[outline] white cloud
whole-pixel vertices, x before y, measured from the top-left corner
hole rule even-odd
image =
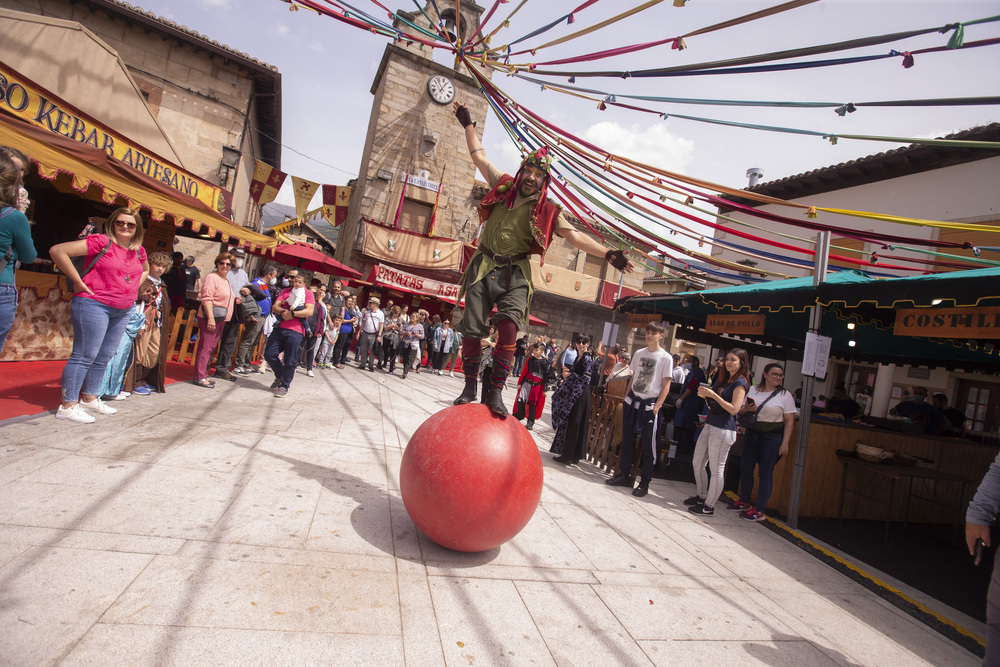
[[[309,43],[307,48],[311,51],[316,53],[320,53],[324,52],[325,48],[323,44],[316,40],[314,40]]]
[[[283,38],[288,38],[291,34],[291,30],[286,24],[281,23],[268,26],[268,33]],[[224,1],[222,0],[209,0],[212,1]]]
[[[636,123],[626,127],[615,122],[605,121],[592,126],[584,131],[583,135],[588,141],[610,152],[642,163],[676,172],[684,173],[694,159],[694,142],[671,134],[664,123],[652,125],[644,128]]]
[[[232,5],[232,0],[196,0],[196,4],[208,9],[229,9]]]
[[[498,168],[507,173],[514,174],[519,169],[521,161],[521,155],[520,148],[512,141],[509,139],[498,145],[499,151],[492,151],[489,159],[495,163]]]

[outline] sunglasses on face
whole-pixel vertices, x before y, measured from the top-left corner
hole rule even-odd
[[[219,262],[218,261],[217,266],[232,266],[231,262],[225,261],[223,262]]]
[[[125,228],[129,230],[133,230],[136,229],[137,225],[135,222],[129,222],[121,220],[116,220],[115,225]]]

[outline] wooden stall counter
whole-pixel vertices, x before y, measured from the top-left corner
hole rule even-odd
[[[893,495],[889,516],[894,521],[902,521],[907,511],[907,501],[911,500],[907,517],[910,522],[951,524],[954,519],[954,507],[967,502],[970,495],[983,477],[1000,449],[962,439],[895,432],[863,424],[833,422],[814,418],[810,424],[809,436],[800,509],[800,516],[815,518],[836,518],[840,510],[841,490],[845,483],[844,462],[838,458],[837,451],[854,451],[858,441],[898,453],[934,461],[933,468],[952,477],[971,481],[963,495],[962,484],[944,479],[906,479],[900,482],[904,488]],[[886,520],[886,507],[865,500],[864,496],[889,499],[888,476],[861,469],[849,470],[846,483],[861,494],[848,494],[843,505],[843,518]],[[797,444],[797,426],[787,455],[782,457],[775,469],[771,508],[787,515],[791,490],[792,472]],[[915,498],[928,498],[931,502],[910,499],[911,492]],[[892,467],[888,462],[878,465]]]

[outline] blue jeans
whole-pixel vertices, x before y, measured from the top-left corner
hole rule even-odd
[[[286,328],[276,326],[268,339],[264,354],[264,358],[273,372],[277,380],[281,381],[281,386],[288,389],[295,374],[299,352],[304,337],[302,333]]]
[[[779,457],[779,451],[783,435],[783,428],[771,433],[762,433],[747,429],[744,435],[741,459],[740,498],[743,502],[751,503],[751,498],[754,482],[754,467],[758,466],[758,480],[757,499],[756,503],[752,503],[758,510],[762,511],[767,507],[773,486],[773,472]]]
[[[129,321],[132,308],[116,309],[91,298],[73,297],[71,305],[71,316],[73,327],[73,348],[62,374],[62,402],[77,402],[81,394],[95,395],[99,392],[108,363],[115,353]]]
[[[16,288],[14,284],[0,283],[0,352],[2,352],[4,347],[7,336],[13,324],[16,313],[18,301]]]

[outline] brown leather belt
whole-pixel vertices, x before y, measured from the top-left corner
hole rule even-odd
[[[513,264],[529,257],[531,252],[526,252],[515,255],[501,255],[495,254],[487,248],[480,246],[480,252],[498,264],[505,265],[507,269],[506,274],[506,285],[505,289],[509,290],[511,281],[512,269]]]

